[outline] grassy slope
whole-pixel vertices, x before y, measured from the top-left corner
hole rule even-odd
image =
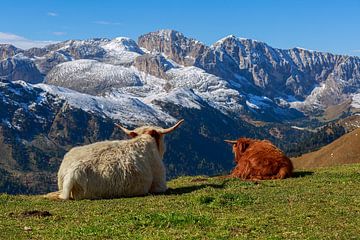
[[[298,172],[295,178],[279,181],[246,182],[235,179],[205,178],[199,177],[184,177],[172,181],[168,184],[172,189],[167,195],[163,195],[109,200],[57,201],[44,200],[39,196],[22,196],[0,195],[0,239],[113,239],[277,239],[341,239],[360,238],[360,164],[315,170],[314,172]],[[30,210],[48,211],[53,215],[48,217],[24,216],[24,212]],[[25,231],[23,227],[31,227],[32,231]]]
[[[325,121],[330,121],[338,118],[343,114],[348,112],[351,107],[350,105],[351,105],[352,100],[348,100],[339,104],[328,107],[325,111],[322,117],[320,117],[320,120]]]
[[[342,164],[355,163],[360,163],[360,128],[358,128],[353,131],[341,137],[333,142],[322,148],[317,151],[305,154],[299,157],[291,159],[295,168],[300,169],[331,166]]]

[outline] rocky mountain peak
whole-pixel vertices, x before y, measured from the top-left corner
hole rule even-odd
[[[19,49],[16,47],[10,44],[0,44],[0,60],[1,60],[12,57],[17,54],[23,51],[24,50]]]
[[[360,58],[325,53],[298,48],[288,49],[282,49],[274,48],[261,41],[237,37],[232,35],[222,38],[210,47],[177,31],[171,30],[160,30],[139,36],[138,44],[130,38],[120,37],[114,39],[100,38],[84,40],[70,40],[49,45],[43,48],[35,48],[25,51],[10,45],[0,45],[0,54],[7,57],[0,61],[0,79],[10,81],[21,79],[33,83],[42,81],[46,75],[46,82],[68,87],[89,86],[88,80],[94,81],[95,85],[91,87],[91,91],[82,91],[93,94],[101,94],[98,90],[108,89],[110,86],[125,87],[141,85],[136,72],[133,67],[140,71],[159,78],[170,80],[177,68],[191,67],[198,68],[225,81],[242,93],[265,96],[271,99],[280,98],[298,101],[310,100],[303,105],[311,105],[318,101],[326,107],[331,105],[340,103],[350,97],[350,94],[357,93],[360,85]],[[104,87],[98,89],[100,82]],[[72,85],[59,84],[67,82]],[[60,65],[65,62],[70,64]]]
[[[107,46],[109,50],[110,46],[116,48],[120,48],[124,50],[135,52],[140,53],[138,54],[143,54],[143,52],[139,47],[135,41],[129,38],[125,37],[118,37],[114,39],[109,43],[108,42]]]
[[[153,52],[161,53],[175,62],[185,66],[189,66],[194,65],[197,56],[203,53],[208,47],[202,43],[194,39],[185,37],[182,33],[172,30],[158,30],[160,31],[153,32],[140,36],[138,40],[138,45],[143,48],[147,49],[148,51]]]
[[[336,91],[332,90],[336,86],[342,88],[335,79],[358,79],[356,71],[352,66],[358,65],[358,58],[331,54],[314,51],[301,48],[283,49],[274,48],[260,41],[250,39],[240,38],[230,35],[216,42],[212,47],[217,56],[226,55],[238,65],[237,74],[245,76],[253,84],[263,89],[268,96],[280,95],[278,89],[283,89],[281,94],[294,96],[299,99],[304,99],[311,94],[315,86],[319,86],[323,83],[328,82],[332,82],[332,87],[326,88],[322,94],[330,96],[336,93],[337,104],[345,99]],[[359,80],[351,82],[351,85],[359,86]],[[334,104],[334,101],[322,101],[332,104]],[[346,76],[345,72],[350,74]]]
[[[177,41],[183,39],[191,39],[186,37],[185,38],[184,34],[178,31],[170,29],[161,29],[161,30],[150,32],[139,37],[140,38],[144,37],[142,36],[146,36],[149,37],[150,36],[154,38],[158,38],[165,41]]]
[[[238,41],[238,38],[234,35],[229,35],[227,36],[223,38],[222,38],[216,42],[212,45],[212,48],[220,47],[225,44],[229,44],[227,43]]]

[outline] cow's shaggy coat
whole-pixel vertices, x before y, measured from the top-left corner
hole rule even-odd
[[[235,177],[243,179],[257,180],[276,179],[283,179],[291,176],[293,169],[292,161],[279,149],[270,142],[266,140],[258,140],[246,138],[241,138],[235,141],[229,140],[224,140],[227,142],[233,144],[233,152],[235,156],[235,163],[237,164],[230,174],[231,177]]]
[[[58,183],[59,191],[47,194],[46,197],[52,199],[94,199],[124,197],[144,195],[148,193],[159,193],[167,191],[165,172],[165,168],[162,160],[165,150],[164,135],[172,131],[184,121],[182,120],[172,127],[167,129],[149,126],[140,127],[132,131],[126,129],[117,124],[127,135],[133,138],[129,140],[105,141],[96,143],[71,149],[64,157],[58,173]]]

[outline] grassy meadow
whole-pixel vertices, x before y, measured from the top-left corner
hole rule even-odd
[[[360,239],[360,164],[356,164],[296,173],[293,179],[253,182],[215,177],[182,177],[169,182],[170,189],[166,194],[108,200],[52,201],[44,199],[40,196],[0,195],[0,239]]]

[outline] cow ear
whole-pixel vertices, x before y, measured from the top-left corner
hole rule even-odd
[[[138,136],[139,135],[135,132],[132,131],[127,134],[130,138],[134,138]]]
[[[154,130],[151,130],[147,132],[148,134],[156,139],[160,138],[160,133],[158,131]]]
[[[246,142],[242,142],[239,147],[240,148],[240,152],[242,152],[242,153],[246,151],[246,150],[249,146],[250,145]]]

